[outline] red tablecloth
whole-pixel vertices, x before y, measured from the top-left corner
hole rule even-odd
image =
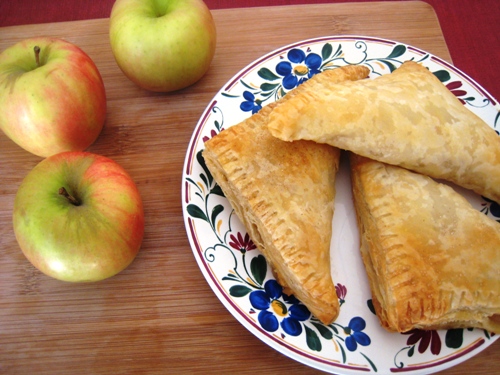
[[[498,64],[500,57],[500,0],[424,0],[435,8],[446,41],[455,66],[473,78],[495,98],[500,101],[500,71]],[[0,27],[6,26],[100,18],[105,18],[109,16],[114,0],[52,0],[48,1],[28,0],[14,0],[10,1],[2,0],[0,4]],[[204,0],[210,9],[314,3],[341,2],[352,2],[361,0],[273,0]],[[301,15],[286,15],[292,19]]]

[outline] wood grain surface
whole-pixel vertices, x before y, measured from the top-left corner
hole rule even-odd
[[[202,80],[188,88],[172,94],[159,94],[143,91],[125,78],[114,61],[109,44],[107,19],[6,27],[0,29],[0,51],[23,38],[44,35],[63,38],[80,46],[94,60],[104,79],[108,103],[107,119],[103,132],[88,151],[108,156],[120,163],[135,179],[144,201],[146,220],[145,236],[141,251],[131,266],[113,278],[93,284],[69,284],[54,280],[40,273],[25,259],[15,240],[11,220],[14,196],[23,178],[41,159],[19,148],[4,135],[0,137],[0,374],[94,374],[241,373],[288,373],[311,374],[319,372],[280,354],[247,331],[223,306],[209,287],[195,261],[185,233],[181,205],[181,178],[186,149],[193,130],[201,114],[216,92],[239,70],[261,56],[281,46],[312,37],[343,34],[374,36],[410,44],[452,62],[434,10],[425,2],[409,2],[332,4],[213,10],[218,36],[217,51],[210,70]],[[445,370],[442,374],[492,374],[500,368],[499,341],[475,357],[456,367]]]

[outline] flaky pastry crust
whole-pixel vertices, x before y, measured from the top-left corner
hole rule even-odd
[[[300,86],[278,101],[266,106],[248,119],[223,131],[205,143],[204,157],[206,164],[253,240],[270,265],[279,283],[293,293],[322,323],[329,324],[337,318],[339,311],[339,303],[331,275],[330,248],[335,192],[335,178],[339,161],[339,149],[309,141],[284,142],[272,136],[267,129],[267,119],[272,109],[302,91]],[[326,75],[336,80],[364,78],[369,71],[348,68],[329,71]]]
[[[382,326],[391,331],[405,332],[414,329],[482,328],[500,334],[500,224],[473,208],[468,201],[451,187],[420,174],[351,154],[351,167],[353,194],[361,240],[361,253],[369,280],[375,309]]]
[[[404,167],[435,178],[448,180],[500,203],[500,136],[480,118],[462,104],[428,69],[413,61],[407,61],[392,73],[372,79],[337,83],[324,80],[310,80],[304,83],[306,90],[275,109],[270,115],[268,126],[272,135],[286,141],[304,139],[332,145],[381,162]]]

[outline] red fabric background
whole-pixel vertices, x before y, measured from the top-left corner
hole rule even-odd
[[[424,0],[433,7],[437,15],[452,58],[455,66],[470,76],[488,91],[498,102],[500,98],[500,70],[499,66],[500,54],[500,0]],[[78,20],[109,17],[114,0],[52,0],[48,1],[28,0],[0,0],[0,27],[15,25]],[[313,3],[352,2],[361,0],[209,0],[204,0],[210,9],[279,5],[289,5]],[[389,0],[393,1],[406,1],[404,0]]]

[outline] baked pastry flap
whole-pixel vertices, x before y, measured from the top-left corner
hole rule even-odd
[[[404,332],[414,329],[482,328],[500,334],[500,224],[472,207],[468,201],[451,187],[420,174],[401,168],[350,154],[353,194],[361,240],[361,253],[370,284],[375,310],[383,327],[390,331]]]
[[[273,135],[285,141],[305,139],[332,145],[378,161],[407,168],[438,179],[446,179],[500,203],[500,138],[494,130],[467,108],[427,69],[416,62],[408,61],[390,74],[367,80],[339,82],[333,83],[326,80],[314,79],[305,82],[302,93],[276,108],[270,115],[268,127]]]
[[[339,150],[327,145],[319,145],[309,141],[286,143],[272,137],[266,129],[264,113],[258,113],[246,122],[229,128],[207,142],[203,154],[207,166],[247,230],[253,241],[265,257],[281,285],[290,289],[297,298],[303,302],[316,317],[326,324],[330,323],[338,316],[339,304],[330,272],[330,246],[333,211],[335,174],[338,166]]]
[[[267,129],[268,115],[274,108],[295,95],[302,90],[300,86],[290,92],[279,101],[264,107],[248,119],[223,131],[205,143],[203,155],[207,166],[247,230],[253,241],[265,257],[280,284],[294,294],[322,323],[329,324],[337,318],[340,306],[331,274],[330,257],[330,246],[335,193],[335,178],[338,167],[340,151],[334,147],[309,141],[284,142],[272,136]],[[360,78],[367,75],[367,71],[347,68],[329,72],[337,80]]]

